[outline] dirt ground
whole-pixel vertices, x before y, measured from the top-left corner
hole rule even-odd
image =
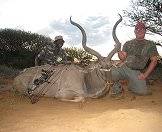
[[[12,86],[12,81],[7,81],[8,85],[3,85],[8,91],[4,91],[0,92],[0,132],[63,132],[161,132],[162,130],[162,82],[158,81],[154,82],[154,85],[150,85],[153,91],[153,95],[145,96],[136,96],[132,94],[125,89],[125,96],[121,99],[117,99],[113,98],[108,95],[106,97],[99,99],[88,99],[83,103],[62,102],[58,100],[51,98],[41,98],[40,101],[35,104],[31,104],[28,98],[13,93],[9,91],[9,90]]]

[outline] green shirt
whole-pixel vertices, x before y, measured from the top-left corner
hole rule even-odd
[[[123,48],[123,52],[124,51],[127,53],[126,64],[129,68],[137,70],[144,69],[144,68],[146,65],[149,59],[150,58],[154,56],[157,56],[158,54],[156,46],[154,42],[149,40],[140,40],[135,39],[128,41],[124,44]]]

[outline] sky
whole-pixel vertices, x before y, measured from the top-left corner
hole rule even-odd
[[[20,29],[25,31],[29,31],[33,33],[37,33],[51,38],[52,40],[57,35],[61,35],[64,37],[65,43],[64,47],[77,47],[81,48],[81,33],[79,29],[70,24],[69,19],[72,15],[72,20],[78,23],[85,29],[87,36],[87,45],[97,51],[103,56],[107,56],[109,52],[114,48],[114,42],[112,38],[112,28],[115,23],[119,18],[118,13],[122,14],[122,11],[128,8],[130,4],[129,0],[110,0],[112,1],[104,0],[57,0],[59,1],[53,0],[0,0],[0,28],[5,28]],[[126,41],[134,38],[134,33],[133,28],[124,26],[122,21],[117,28],[117,31],[116,31],[118,39],[120,40],[123,45]],[[154,36],[146,35],[146,38],[157,41],[162,39],[158,36]],[[162,56],[162,48],[158,47],[158,51]],[[116,55],[113,57],[116,59]]]

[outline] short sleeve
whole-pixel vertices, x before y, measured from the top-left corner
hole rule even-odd
[[[38,55],[37,57],[40,59],[44,58],[45,52],[43,49]]]
[[[127,51],[128,49],[128,43],[126,42],[123,46],[122,51],[127,52],[129,51]]]
[[[155,44],[153,44],[149,46],[147,53],[150,58],[154,56],[158,56],[159,55]]]

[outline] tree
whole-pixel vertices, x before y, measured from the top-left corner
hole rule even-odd
[[[42,35],[36,34],[37,33],[26,32],[21,30],[7,29],[0,29],[0,42],[1,46],[0,47],[2,51],[5,50],[10,51],[14,51],[18,50],[27,49],[31,51],[36,51],[41,49],[41,47],[42,47],[46,44],[51,42],[51,39]]]
[[[145,22],[147,30],[151,32],[162,36],[162,4],[161,0],[131,0],[131,3],[130,7],[132,7],[128,10],[124,10],[124,16],[128,18],[128,22],[126,22],[126,25],[133,26],[134,26],[137,20],[141,20]]]
[[[24,68],[34,66],[34,60],[35,56],[39,53],[42,47],[49,43],[52,43],[52,40],[49,38],[35,33],[27,32],[19,30],[9,29],[0,29],[0,59],[0,64],[10,66],[16,68]]]

